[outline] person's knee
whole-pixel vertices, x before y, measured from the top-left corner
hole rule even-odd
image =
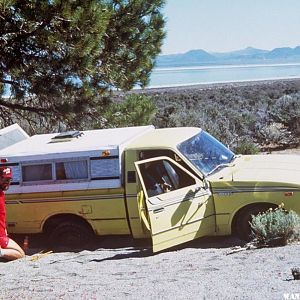
[[[22,248],[17,248],[19,249],[15,249],[17,253],[18,259],[20,258],[24,258],[25,257],[25,253]]]
[[[25,252],[23,250],[14,240],[10,239],[9,240],[7,250],[9,249],[10,251],[11,256],[15,259],[17,259],[25,257]]]
[[[25,255],[24,251],[20,252],[18,250],[17,258],[15,259],[20,259],[25,257]]]

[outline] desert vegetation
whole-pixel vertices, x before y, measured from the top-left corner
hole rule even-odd
[[[116,91],[109,96],[105,105],[99,105],[90,109],[83,114],[73,115],[71,119],[76,119],[76,124],[69,122],[67,118],[62,121],[52,122],[42,116],[37,117],[28,124],[28,119],[33,120],[32,116],[23,120],[12,113],[10,121],[19,123],[28,133],[54,132],[72,129],[82,130],[94,128],[104,128],[136,126],[153,124],[157,128],[169,127],[194,126],[203,128],[237,153],[246,154],[253,154],[263,151],[271,151],[298,147],[300,142],[300,80],[279,80],[248,83],[238,83],[156,89],[135,90],[128,92],[122,92]]]
[[[255,216],[254,215],[250,224],[253,234],[254,241],[261,246],[272,246],[285,245],[291,242],[298,241],[300,240],[300,216],[293,211],[288,211],[284,209],[284,204],[281,204],[280,206],[274,209],[270,208],[270,209]]]
[[[297,147],[300,141],[300,80],[283,80],[279,81],[267,81],[248,83],[221,84],[206,86],[146,90],[137,92],[150,96],[157,107],[157,111],[152,123],[157,127],[197,126],[206,130],[237,152],[246,154],[277,149]]]

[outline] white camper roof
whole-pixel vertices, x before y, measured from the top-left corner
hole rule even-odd
[[[0,130],[0,150],[8,147],[19,142],[28,138],[29,138],[29,136],[18,124],[14,124],[1,129]]]
[[[71,155],[78,156],[84,152],[98,151],[110,150],[110,155],[120,155],[125,145],[142,134],[150,130],[154,130],[154,126],[141,126],[139,127],[129,127],[125,128],[103,129],[82,131],[82,135],[75,137],[69,137],[58,139],[53,139],[59,135],[58,133],[48,134],[43,134],[35,135],[15,144],[0,150],[0,157],[7,157],[11,162],[16,161],[22,156],[22,160],[27,159],[45,158],[46,153],[48,158],[57,157],[58,155],[62,157],[70,156]]]

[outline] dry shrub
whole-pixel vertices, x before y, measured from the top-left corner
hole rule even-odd
[[[287,243],[300,240],[300,216],[296,212],[292,211],[288,211],[284,209],[283,204],[274,210],[271,208],[265,212],[257,215],[253,217],[250,223],[255,240],[261,245],[277,246],[282,245],[286,245]]]

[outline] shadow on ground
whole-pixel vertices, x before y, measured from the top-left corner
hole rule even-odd
[[[245,242],[238,239],[234,237],[207,237],[203,238],[200,238],[194,241],[188,242],[183,244],[179,246],[173,247],[160,252],[159,253],[169,252],[174,252],[182,250],[187,248],[204,249],[219,249],[240,246],[244,245]],[[141,241],[137,242],[133,240],[133,244],[128,245],[132,246],[131,251],[125,253],[121,253],[113,255],[114,256],[98,259],[93,259],[89,262],[101,262],[109,260],[117,260],[131,258],[139,258],[151,256],[158,254],[158,253],[152,253],[151,240],[145,241]],[[125,247],[122,244],[121,248]]]
[[[43,235],[29,235],[29,246],[26,252],[27,256],[41,252],[53,251],[54,253],[69,252],[80,252],[84,250],[94,251],[103,249],[104,250],[131,249],[127,254],[118,254],[110,259],[119,259],[131,257],[141,257],[153,255],[151,240],[149,239],[134,239],[129,236],[109,236],[95,237],[92,242],[79,248],[58,248],[49,247],[47,241],[47,237]],[[238,246],[242,246],[246,243],[233,236],[228,236],[224,237],[206,237],[197,239],[165,250],[159,253],[177,251],[187,248],[210,249],[210,248],[215,249],[228,248]],[[11,237],[21,246],[23,245],[24,235],[15,235]]]

